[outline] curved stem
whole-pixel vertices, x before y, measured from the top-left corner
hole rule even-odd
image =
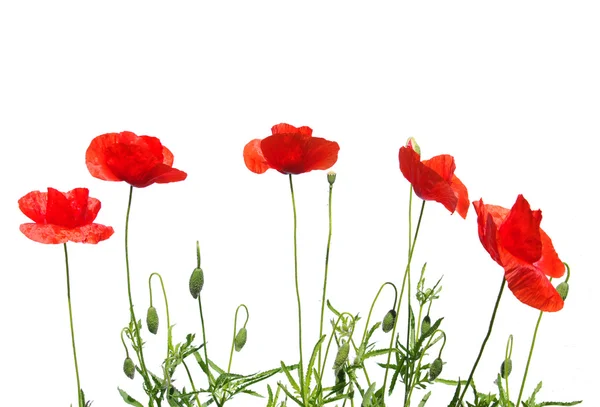
[[[509,375],[506,371],[508,362],[510,359],[512,354],[513,344],[513,337],[511,333],[508,340],[505,353],[504,366],[504,371],[503,373],[505,377],[505,384],[507,399],[510,400],[509,389],[509,384],[508,379]]]
[[[428,349],[433,339],[435,334],[439,332],[443,337],[443,343],[438,354],[438,357],[441,357],[441,353],[446,343],[446,336],[444,331],[437,329],[429,338],[427,344],[424,349]],[[411,383],[407,400],[408,400],[408,407],[410,405],[412,394],[416,385],[416,381],[412,381]],[[422,361],[425,355],[424,351],[420,356],[416,370],[419,371],[422,365]]]
[[[138,327],[137,320],[135,316],[133,303],[132,299],[129,261],[128,246],[128,237],[129,221],[133,190],[133,186],[130,186],[125,226],[125,255],[126,267],[127,283],[128,295],[130,310],[130,316],[132,324],[134,328],[135,339],[137,340],[137,348],[136,352],[140,362],[142,374],[144,379],[145,385],[148,390],[152,388],[152,384],[149,379],[143,355],[143,344]],[[153,397],[150,397],[150,406],[154,405]]]
[[[526,366],[519,393],[518,400],[516,406],[520,405],[521,400],[530,364],[532,357],[533,352],[537,334],[541,320],[543,315],[543,311],[540,311],[539,317],[538,317],[534,332],[530,349]]]
[[[121,332],[121,340],[126,352],[126,358],[129,358],[129,354],[128,349],[126,345],[125,341],[123,337],[123,333],[127,331],[127,328],[123,328]]]
[[[304,397],[304,389],[303,366],[302,336],[302,325],[301,304],[298,280],[297,244],[297,221],[296,208],[292,178],[292,174],[289,174],[289,182],[291,194],[293,210],[293,214],[294,226],[293,230],[294,252],[295,283],[297,301],[298,311],[299,337],[299,377],[300,386],[303,402],[305,402]]]
[[[457,405],[461,405],[461,404],[466,392],[470,385],[474,374],[478,364],[481,358],[486,344],[491,334],[492,329],[497,311],[506,281],[503,274],[502,282],[497,298],[493,311],[487,333],[481,346],[479,353],[468,378]]]
[[[342,312],[337,319],[334,325],[332,335],[331,335],[327,345],[323,362],[321,369],[321,371],[323,371],[325,366],[329,351],[332,341],[335,336],[335,330],[337,327],[343,316],[346,315],[350,317],[352,321],[352,327],[353,325],[354,327],[355,323],[354,317],[350,314],[346,312]],[[351,337],[354,331],[354,329],[353,329],[350,337]]]
[[[319,338],[323,335],[323,325],[325,304],[326,298],[326,294],[328,275],[328,268],[330,248],[332,233],[332,196],[333,184],[329,184],[328,214],[329,224],[327,244],[325,264],[324,278],[323,287],[321,311],[320,315]],[[318,354],[318,366],[322,365],[321,364],[321,347],[319,347]],[[319,376],[322,377],[322,372],[319,372]]]
[[[70,293],[70,281],[69,268],[67,246],[65,242],[63,245],[64,249],[66,270],[67,294],[68,305],[70,326],[71,335],[71,339],[73,354],[75,370],[77,387],[77,395],[78,403],[79,407],[84,407],[84,401],[81,394],[81,390],[77,357],[75,342],[75,337],[73,321],[71,300]]]
[[[236,309],[235,315],[234,318],[234,322],[233,337],[231,347],[227,373],[230,373],[230,369],[232,361],[234,347],[235,339],[237,332],[237,318],[239,309],[242,307],[245,309],[246,313],[246,320],[244,324],[244,329],[249,319],[249,314],[248,309],[245,304],[240,304]]]
[[[425,205],[426,201],[423,200],[414,237],[412,240],[404,275],[399,298],[396,310],[396,316],[400,315],[400,311],[402,299],[408,274],[409,274],[413,255],[422,220]],[[391,349],[394,343],[395,333],[398,325],[396,320],[391,336],[389,348]],[[386,367],[385,371],[383,388],[385,389],[389,370],[389,367]],[[386,365],[390,366],[389,365],[391,357],[391,352],[389,352],[387,360]],[[409,230],[411,229],[412,221],[410,216],[409,217]],[[412,185],[410,190],[411,196],[410,202],[412,202]],[[409,215],[411,211],[409,208]]]
[[[389,282],[384,282],[380,287],[371,305],[368,316],[366,322],[365,327],[361,341],[361,345],[363,343],[366,337],[367,332],[371,316],[376,302],[383,289],[386,285],[391,285],[393,288],[395,292],[394,299],[394,304],[392,308],[393,309],[397,308],[396,307],[398,294],[396,286],[393,283]]]

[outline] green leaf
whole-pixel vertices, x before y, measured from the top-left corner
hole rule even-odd
[[[371,407],[372,404],[371,399],[375,389],[376,384],[372,383],[367,390],[364,395],[362,400],[361,407]]]
[[[290,373],[290,372],[283,362],[282,360],[281,363],[281,368],[284,373],[288,379],[289,382],[294,389],[299,395],[300,393],[300,389],[297,383],[294,379]],[[283,386],[282,390],[287,393],[289,392]]]
[[[299,405],[302,406],[303,404],[298,398],[291,394],[281,382],[278,382],[278,385],[281,390],[283,390],[286,395]]]
[[[453,398],[448,406],[449,407],[459,407],[458,403],[460,394],[461,384],[460,380],[459,379]]]
[[[322,335],[321,337],[314,347],[306,372],[305,385],[306,388],[310,388],[310,384],[312,376],[313,367],[316,359],[316,357],[321,346],[326,337],[326,335]]]
[[[331,304],[329,300],[327,300],[327,307],[339,318],[341,315]]]
[[[431,391],[427,392],[429,393],[426,393],[418,405],[418,407],[424,407],[431,394]]]
[[[118,389],[118,390],[121,396],[126,403],[133,406],[138,407],[144,407],[143,405],[134,399],[130,396],[123,390],[119,388]]]

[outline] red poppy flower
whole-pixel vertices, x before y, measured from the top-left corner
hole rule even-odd
[[[288,124],[282,123],[272,127],[272,135],[262,140],[256,139],[249,142],[244,149],[244,160],[247,168],[253,172],[260,174],[271,168],[285,174],[300,174],[315,170],[324,170],[329,168],[337,162],[339,147],[338,143],[312,136],[312,129],[306,126],[297,128]]]
[[[537,309],[548,312],[558,311],[563,308],[563,300],[546,276],[557,278],[562,277],[565,271],[564,265],[557,255],[550,238],[540,227],[542,215],[540,210],[531,211],[528,201],[520,194],[510,210],[502,207],[484,204],[482,200],[472,202],[478,217],[478,230],[481,243],[495,261],[505,269],[505,277],[509,288],[520,301]]]
[[[454,175],[455,167],[454,158],[450,155],[439,155],[427,160],[421,161],[420,156],[412,147],[410,142],[408,147],[404,146],[400,148],[399,154],[400,170],[407,180],[412,184],[415,194],[424,200],[432,200],[440,203],[446,207],[451,213],[458,212],[461,217],[466,218],[469,206],[468,191],[464,184]]]
[[[163,146],[158,138],[147,136],[138,136],[131,132],[126,131],[119,133],[109,133],[98,136],[93,139],[86,152],[86,164],[92,176],[106,181],[124,181],[135,187],[141,188],[146,187],[154,183],[167,183],[181,181],[187,178],[186,173],[172,167],[174,159],[173,155],[167,148]]]
[[[87,188],[77,188],[65,193],[49,187],[47,192],[34,191],[27,194],[18,201],[20,210],[35,223],[25,223],[20,226],[20,231],[33,241],[48,244],[56,244],[65,243],[69,241],[95,244],[110,237],[114,232],[113,228],[99,224],[93,223],[101,206],[100,200],[89,197],[89,192]]]

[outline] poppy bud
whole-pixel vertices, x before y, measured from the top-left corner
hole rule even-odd
[[[127,357],[126,358],[123,365],[123,370],[126,376],[130,378],[131,379],[133,379],[135,374],[135,367],[134,363],[131,358]]]
[[[336,179],[336,172],[332,171],[329,171],[327,174],[327,179],[330,185],[332,186],[334,183]]]
[[[382,328],[383,332],[387,333],[391,331],[393,329],[396,319],[397,314],[396,314],[395,310],[389,310],[384,317],[382,324]]]
[[[442,370],[443,364],[442,360],[438,356],[431,365],[429,371],[429,380],[432,381],[436,379],[438,377]]]
[[[338,352],[335,359],[333,369],[337,371],[341,368],[348,358],[350,347],[349,341],[347,341],[341,345],[338,350]]]
[[[201,268],[196,268],[191,275],[189,285],[190,292],[194,299],[198,298],[199,295],[203,287],[204,281],[204,277],[203,272]]]
[[[345,370],[341,369],[337,372],[336,377],[336,381],[335,386],[340,386],[340,387],[337,391],[337,395],[341,395],[343,392],[346,382],[346,375]]]
[[[159,321],[159,320],[156,308],[152,306],[151,305],[148,309],[147,314],[146,321],[148,329],[152,334],[156,334],[158,329]]]
[[[238,352],[243,348],[246,342],[247,338],[247,329],[245,328],[241,328],[236,335],[234,341],[235,350]]]
[[[556,288],[556,289],[560,296],[563,300],[564,301],[567,297],[569,289],[569,286],[567,282],[561,282]]]
[[[511,359],[507,359],[502,362],[500,369],[500,374],[502,378],[507,378],[510,374],[512,370],[512,363]]]
[[[423,335],[427,332],[428,332],[431,326],[431,319],[428,314],[423,319],[421,326],[421,335]]]
[[[415,138],[413,137],[411,137],[407,140],[406,147],[412,148],[417,154],[421,155],[421,152],[420,147],[417,143]]]

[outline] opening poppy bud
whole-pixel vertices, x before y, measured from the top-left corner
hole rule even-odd
[[[423,335],[427,332],[428,332],[431,327],[431,319],[428,314],[423,319],[421,326],[421,335]]]
[[[345,370],[341,369],[337,372],[336,377],[336,381],[335,386],[339,386],[339,388],[336,393],[337,395],[341,395],[343,392],[346,382],[346,375]]]
[[[159,321],[158,314],[156,308],[152,306],[151,305],[148,309],[147,314],[146,321],[148,329],[152,334],[156,334],[158,329]]]
[[[500,374],[503,379],[507,378],[510,374],[512,370],[512,361],[511,359],[507,359],[502,362],[500,369]]]
[[[420,147],[416,141],[417,140],[413,137],[411,137],[407,140],[406,147],[412,148],[417,154],[421,155],[421,152]]]
[[[442,360],[438,356],[431,365],[429,371],[429,380],[432,381],[436,379],[440,374],[442,370],[443,364]]]
[[[204,281],[204,277],[203,272],[201,268],[196,268],[191,275],[189,285],[190,292],[194,299],[198,298],[199,295],[203,287]]]
[[[350,347],[349,341],[347,341],[343,344],[342,344],[338,350],[334,363],[333,368],[336,372],[341,368],[348,358]]]
[[[395,310],[391,310],[386,313],[386,314],[383,319],[382,326],[382,330],[386,333],[390,332],[393,328],[395,323],[397,314],[396,314]]]
[[[134,363],[131,358],[127,357],[124,362],[123,366],[123,370],[125,374],[128,378],[133,379],[135,374],[135,367]]]
[[[330,185],[333,185],[336,179],[336,172],[332,171],[329,171],[327,174],[327,179]]]
[[[567,282],[561,282],[556,288],[556,289],[560,296],[563,300],[564,301],[567,297],[569,289],[569,286]]]
[[[247,329],[245,328],[241,328],[236,335],[234,341],[235,350],[238,352],[243,348],[246,342],[247,338]]]

